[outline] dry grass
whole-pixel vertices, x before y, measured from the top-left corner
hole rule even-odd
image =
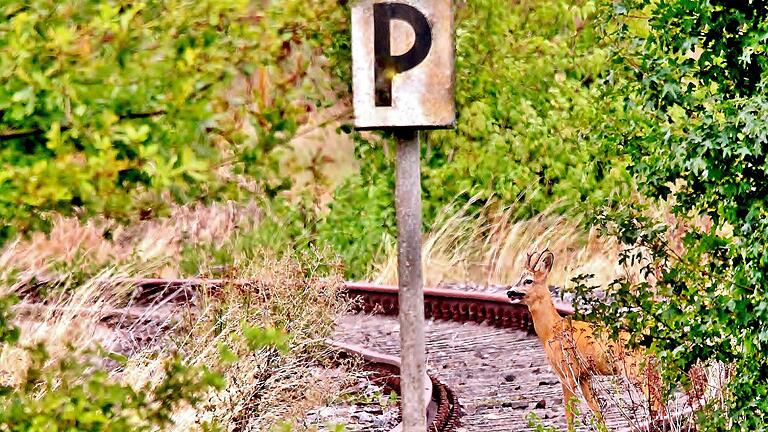
[[[309,116],[306,123],[299,129],[288,147],[284,150],[281,160],[281,172],[292,176],[292,188],[285,193],[290,202],[311,199],[315,211],[325,211],[332,200],[334,190],[347,178],[359,171],[359,164],[354,155],[354,143],[351,135],[338,133],[337,128],[342,124],[342,120],[348,120],[351,115],[351,108],[346,104],[340,103],[335,106]]]
[[[528,251],[548,248],[557,256],[550,278],[550,284],[568,288],[572,277],[582,274],[594,274],[596,283],[605,284],[628,271],[617,264],[621,248],[614,239],[600,238],[595,230],[585,232],[578,219],[547,212],[532,219],[517,221],[513,219],[515,208],[509,207],[496,211],[487,217],[479,217],[466,206],[460,208],[448,207],[440,215],[433,230],[424,236],[422,258],[426,287],[455,282],[469,282],[481,285],[497,284],[502,285],[516,283]],[[394,284],[397,280],[396,251],[392,249],[373,277],[377,282]]]
[[[242,430],[266,430],[278,421],[300,419],[308,409],[323,405],[340,392],[340,381],[323,375],[319,366],[325,357],[321,341],[330,334],[334,319],[346,306],[338,294],[342,285],[340,277],[319,277],[317,257],[272,259],[266,251],[261,258],[238,257],[238,266],[228,275],[234,279],[259,280],[257,285],[228,287],[213,294],[196,296],[191,305],[175,305],[160,298],[150,305],[132,303],[133,286],[115,282],[121,278],[150,275],[171,276],[178,274],[179,251],[186,244],[222,244],[240,228],[254,224],[252,208],[229,205],[215,205],[210,207],[176,208],[171,218],[147,222],[128,228],[119,228],[107,222],[80,223],[71,219],[58,219],[50,236],[40,235],[10,244],[0,255],[0,291],[0,295],[23,292],[31,277],[55,274],[60,282],[47,296],[45,306],[25,300],[15,306],[16,322],[22,329],[22,344],[44,343],[50,355],[49,364],[73,355],[84,360],[93,360],[96,345],[129,357],[126,366],[111,370],[111,379],[137,387],[160,379],[164,363],[175,354],[179,354],[191,365],[219,366],[219,344],[226,344],[241,358],[225,368],[228,385],[225,390],[211,395],[207,403],[185,408],[175,414],[176,430],[191,430],[203,420],[214,420],[227,427],[238,427]],[[241,334],[243,325],[281,328],[290,335],[290,351],[282,355],[273,349],[249,350]],[[12,385],[23,378],[29,359],[26,350],[4,346],[0,352],[0,381]],[[81,270],[92,265],[104,269],[94,274]],[[112,230],[112,240],[105,239],[104,232]]]
[[[255,226],[261,219],[261,212],[254,204],[242,205],[229,202],[203,205],[173,207],[169,217],[145,221],[129,226],[123,226],[108,220],[98,219],[82,222],[73,217],[57,217],[49,234],[35,233],[30,239],[13,241],[0,252],[0,269],[12,267],[21,271],[22,278],[50,276],[53,265],[74,266],[107,266],[118,263],[129,263],[133,275],[150,275],[164,277],[177,277],[181,249],[185,245],[207,244],[219,246],[242,230],[247,230]],[[139,267],[134,263],[143,263]]]
[[[224,343],[241,358],[227,369],[226,376],[229,384],[224,391],[212,395],[208,403],[188,408],[177,416],[175,430],[188,430],[203,419],[215,419],[228,427],[235,427],[241,430],[266,430],[279,421],[289,421],[302,417],[308,409],[324,405],[342,390],[339,381],[328,380],[318,372],[318,359],[325,357],[322,340],[332,332],[333,318],[345,308],[338,295],[343,283],[339,278],[306,278],[304,274],[307,269],[287,259],[267,262],[240,269],[240,277],[260,283],[241,287],[230,287],[217,298],[203,300],[198,316],[175,333],[173,346],[163,350],[178,350],[191,365],[215,365],[219,357],[218,347]],[[243,325],[281,328],[291,336],[291,351],[284,355],[273,349],[249,350],[241,330]],[[155,376],[161,365],[154,347],[148,347],[133,356],[120,378],[130,383],[142,383]]]

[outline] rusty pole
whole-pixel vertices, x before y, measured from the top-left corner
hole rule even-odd
[[[399,316],[401,349],[401,383],[403,432],[426,432],[424,383],[425,367],[424,303],[421,257],[421,224],[420,146],[418,130],[397,131],[395,204],[396,208],[398,255]]]

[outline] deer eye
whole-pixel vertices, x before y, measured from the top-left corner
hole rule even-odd
[[[525,286],[526,285],[530,285],[534,282],[533,281],[532,279],[527,279],[523,282]]]

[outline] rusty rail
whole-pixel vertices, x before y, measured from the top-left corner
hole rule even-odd
[[[476,292],[472,292],[434,288],[424,288],[425,315],[431,318],[450,321],[482,323],[498,327],[528,330],[533,331],[532,322],[526,305],[518,304],[512,304],[505,295]],[[385,285],[370,284],[362,282],[346,282],[345,286],[348,298],[360,300],[356,304],[359,311],[389,315],[394,315],[398,314],[397,297],[397,287]],[[556,308],[561,315],[570,315],[574,313],[573,308],[569,305],[557,303]]]
[[[446,432],[454,430],[459,424],[459,404],[456,396],[451,389],[429,374],[425,374],[425,405],[424,409],[427,422],[430,432]],[[400,389],[400,381],[399,376],[401,363],[398,357],[370,350],[363,347],[331,340],[326,340],[328,345],[346,354],[361,358],[367,363],[368,367],[378,373],[378,380],[383,382],[387,387],[399,393]],[[391,432],[402,432],[402,423],[396,426]]]

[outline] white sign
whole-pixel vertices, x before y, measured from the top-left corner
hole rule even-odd
[[[399,0],[395,1],[361,0],[352,5],[353,100],[355,115],[355,126],[359,129],[406,127],[423,129],[446,128],[453,127],[455,120],[454,95],[454,53],[452,0]]]

